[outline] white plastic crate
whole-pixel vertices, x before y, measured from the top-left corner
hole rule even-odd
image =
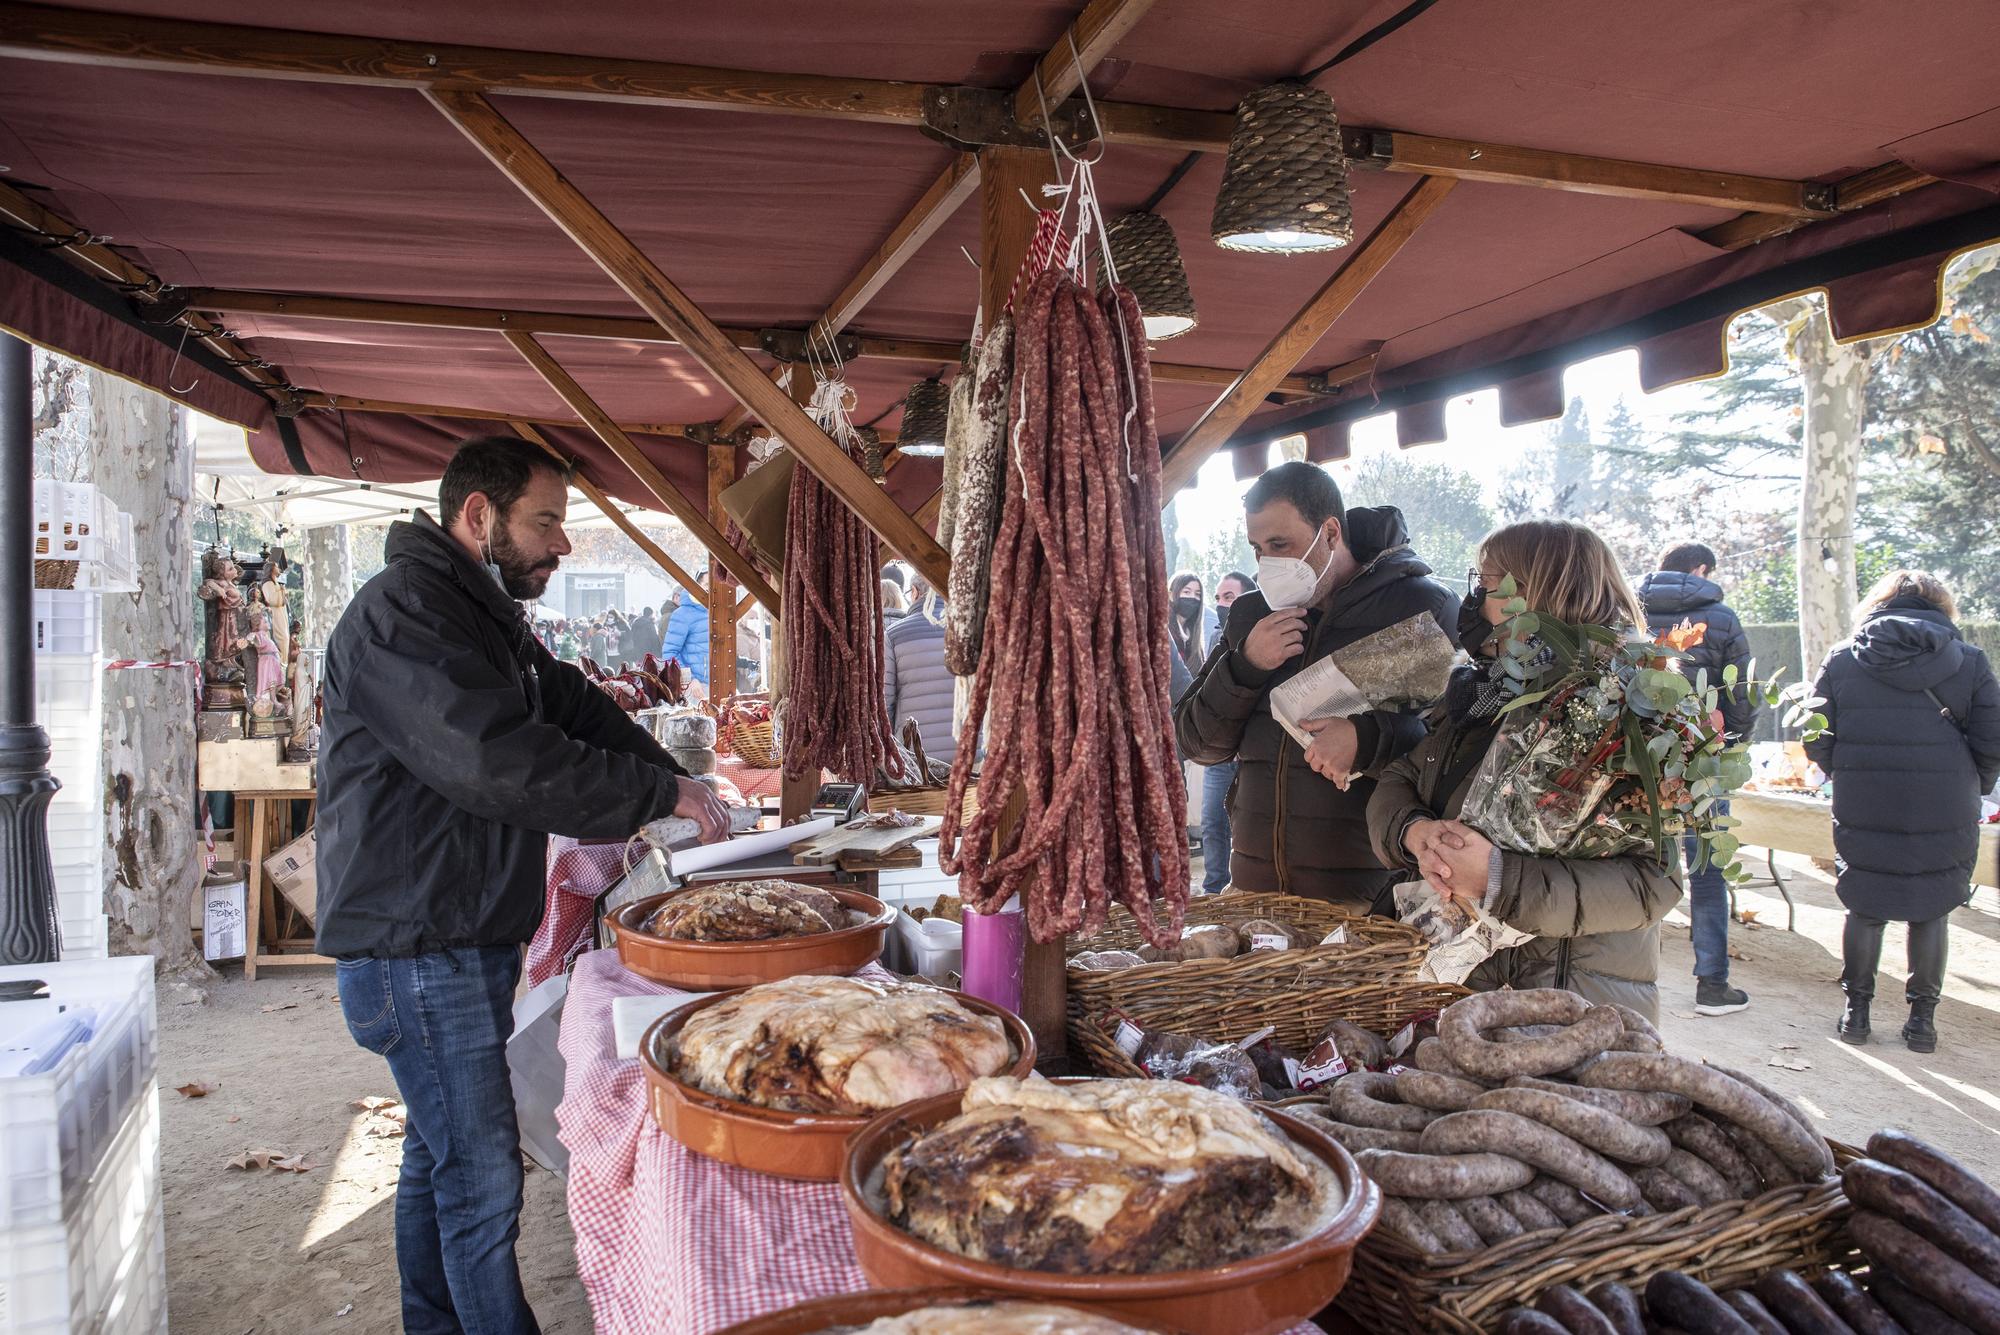
[[[43,654],[35,659],[36,701],[37,720],[45,726],[101,715],[103,669],[95,652],[78,654]]]
[[[58,1223],[75,1204],[135,1106],[152,1095],[157,1056],[157,1023],[151,957],[140,956],[0,967],[0,981],[43,979],[55,1000],[66,1006],[92,1006],[96,1012],[92,1040],[66,1053],[55,1069],[40,1075],[0,1078],[0,1233]],[[46,1020],[54,1009],[45,1002],[12,1002],[0,1008],[0,1025],[23,1031]]]
[[[77,562],[77,569],[68,586],[73,589],[112,589],[133,587],[135,545],[131,520],[92,484],[39,480],[34,483],[34,559]]]
[[[33,593],[33,646],[37,654],[66,655],[95,655],[101,647],[101,593],[93,590],[35,589]]]
[[[55,1222],[0,1232],[0,1335],[68,1335],[72,1332],[159,1329],[157,1317],[147,1324],[147,1307],[164,1308],[163,1209],[160,1183],[157,1093],[149,1089],[145,1098],[132,1109],[94,1173],[74,1203]]]
[[[59,906],[61,937],[60,958],[65,961],[106,959],[108,955],[108,918],[101,912],[73,915]]]
[[[66,804],[60,806],[52,804],[46,814],[48,837],[52,863],[58,865],[86,865],[100,857],[104,839],[102,810],[95,805]],[[67,776],[60,776],[67,786],[73,781]]]

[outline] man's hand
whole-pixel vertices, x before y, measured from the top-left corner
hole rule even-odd
[[[1418,855],[1418,871],[1437,889],[1466,904],[1476,906],[1482,902],[1486,892],[1492,844],[1476,830],[1455,820],[1437,822],[1434,828],[1423,832],[1424,848]]]
[[[730,825],[727,811],[708,787],[690,778],[678,778],[678,798],[673,812],[675,816],[695,821],[700,831],[699,840],[705,844],[723,841],[729,837]]]
[[[1266,672],[1273,671],[1303,651],[1306,612],[1304,608],[1287,608],[1272,612],[1259,620],[1245,639],[1242,652],[1253,667]]]
[[[1343,791],[1347,789],[1355,770],[1358,740],[1357,730],[1352,720],[1344,717],[1302,720],[1301,727],[1314,737],[1304,757],[1311,768]]]

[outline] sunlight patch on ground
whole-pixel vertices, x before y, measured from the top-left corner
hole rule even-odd
[[[361,1112],[351,1120],[343,1141],[332,1162],[324,1167],[319,1200],[307,1222],[299,1247],[304,1252],[338,1233],[381,1202],[379,1195],[356,1189],[355,1182],[368,1180],[369,1174],[363,1170],[364,1161],[375,1154],[383,1141],[366,1133],[373,1114]]]
[[[1891,1064],[1869,1054],[1865,1049],[1851,1045],[1829,1036],[1824,1042],[1833,1050],[1873,1069],[1876,1073],[1908,1091],[1947,1107],[1991,1135],[2000,1136],[2000,1127],[1977,1116],[1959,1104],[1922,1084]],[[1959,1082],[1945,1081],[1955,1086]]]

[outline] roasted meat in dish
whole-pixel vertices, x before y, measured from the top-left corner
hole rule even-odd
[[[1277,1249],[1303,1237],[1337,1200],[1339,1186],[1322,1164],[1302,1153],[1253,1109],[1216,1091],[1168,1081],[1102,1080],[1063,1085],[1002,1077],[973,1082],[960,1114],[886,1156],[883,1185],[890,1219],[935,1247],[1013,1268],[1084,1274],[1146,1273],[1211,1267]]]
[[[824,1335],[934,1335],[1143,1335],[1136,1327],[1076,1309],[1042,1303],[1001,1301],[927,1307],[899,1315],[880,1318],[862,1327],[841,1327]]]
[[[645,920],[642,930],[658,937],[697,941],[748,941],[823,933],[851,926],[850,915],[835,896],[823,889],[780,880],[757,880],[703,886],[672,897]]]
[[[753,987],[697,1012],[676,1036],[671,1071],[678,1079],[717,1096],[783,1110],[856,1116],[967,1087],[973,1080],[1005,1069],[1014,1057],[1006,1031],[998,1017],[969,1010],[944,990],[919,984],[868,981],[842,977],[801,976]]]

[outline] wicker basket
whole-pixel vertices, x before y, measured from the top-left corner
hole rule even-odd
[[[746,723],[740,720],[734,707],[740,700],[747,703],[764,703],[762,697],[731,697],[724,700],[715,710],[718,720],[717,751],[735,755],[750,767],[758,769],[776,769],[781,766],[782,756],[773,722],[768,719],[760,722]]]
[[[1376,983],[1404,983],[1413,979],[1426,950],[1416,930],[1388,919],[1358,916],[1318,900],[1276,894],[1231,892],[1191,898],[1186,915],[1187,925],[1239,925],[1254,918],[1272,918],[1300,927],[1315,941],[1342,927],[1346,933],[1345,944],[1283,951],[1259,951],[1229,959],[1143,965],[1115,971],[1068,971],[1070,995],[1098,1008],[1155,1000],[1195,1006],[1253,996]],[[1087,938],[1071,936],[1064,951],[1135,949],[1143,943],[1135,919],[1121,907],[1114,907],[1105,926]]]
[[[903,788],[885,788],[871,791],[867,800],[867,809],[872,813],[899,810],[907,814],[922,816],[941,816],[945,813],[947,788],[941,784]],[[969,822],[978,811],[978,783],[969,781],[961,807],[961,819]]]
[[[1435,983],[1376,982],[1238,997],[1219,996],[1212,985],[1207,999],[1188,998],[1174,990],[1115,1003],[1080,1001],[1075,991],[1076,971],[1072,971],[1067,1029],[1072,1056],[1080,1056],[1098,1075],[1128,1077],[1146,1075],[1116,1044],[1114,1035],[1121,1016],[1142,1026],[1217,1040],[1237,1040],[1270,1026],[1279,1044],[1302,1054],[1324,1036],[1334,1020],[1347,1020],[1384,1037],[1391,1036],[1410,1018],[1440,1009],[1469,992],[1461,986]]]
[[[1741,1286],[1772,1267],[1814,1271],[1844,1261],[1855,1253],[1843,1230],[1851,1209],[1837,1177],[1816,1184],[1782,1187],[1749,1200],[1725,1202],[1639,1218],[1607,1214],[1557,1233],[1544,1229],[1477,1252],[1432,1257],[1377,1229],[1355,1250],[1352,1275],[1335,1305],[1363,1329],[1447,1332],[1463,1335],[1493,1331],[1504,1313],[1557,1283],[1582,1289],[1611,1279],[1639,1288],[1653,1273],[1680,1269],[1720,1291]],[[1839,1166],[1859,1157],[1861,1152],[1838,1142],[1829,1142]]]
[[[75,560],[37,559],[33,562],[33,588],[49,590],[67,590],[73,588],[78,574],[80,562]]]

